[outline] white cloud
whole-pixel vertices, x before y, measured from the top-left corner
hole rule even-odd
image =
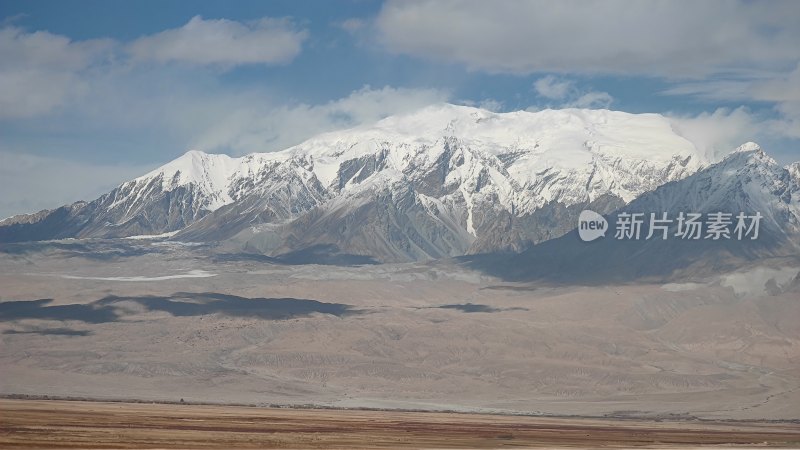
[[[613,101],[613,97],[606,92],[593,91],[581,95],[574,100],[565,104],[564,107],[584,108],[595,109],[605,109],[609,108]]]
[[[720,108],[711,113],[702,113],[698,115],[669,115],[674,131],[691,142],[711,160],[718,160],[738,146],[749,141],[760,141],[765,127],[762,120],[752,114],[744,107],[734,109]]]
[[[64,36],[42,31],[29,32],[13,25],[0,27],[0,119],[30,118],[49,114],[68,104],[73,106],[110,77],[125,78],[124,70],[136,70],[137,64],[152,62],[161,63],[178,62],[227,68],[245,64],[278,64],[288,62],[297,56],[308,33],[297,28],[287,19],[263,18],[253,22],[243,23],[227,20],[206,20],[195,16],[184,26],[139,38],[127,45],[110,39],[74,41]]]
[[[800,139],[800,102],[782,102],[777,105],[776,109],[780,115],[779,119],[773,120],[768,123],[770,129],[776,133],[787,138]]]
[[[171,29],[137,39],[127,47],[135,62],[152,61],[163,63],[178,62],[199,65],[214,65],[228,68],[239,65],[252,64],[280,64],[289,62],[300,53],[303,41],[307,38],[308,31],[297,29],[291,21],[285,19],[263,18],[253,22],[244,23],[225,19],[207,20],[195,15],[187,24],[179,28]]]
[[[761,2],[720,0],[697,2],[667,0],[655,1],[616,0],[598,1],[575,0],[547,1],[498,0],[489,2],[481,0],[390,0],[384,5],[375,22],[381,41],[391,51],[442,61],[461,63],[473,69],[492,72],[529,73],[541,72],[560,73],[650,75],[678,78],[703,76],[715,73],[743,72],[784,67],[800,61],[800,4],[790,0]]]
[[[504,107],[503,102],[492,99],[483,99],[478,102],[477,105],[480,108],[488,110],[488,111],[497,112],[501,111]]]
[[[574,88],[574,83],[569,80],[559,79],[552,75],[548,75],[535,81],[533,86],[538,95],[545,98],[559,100],[565,98]]]
[[[764,75],[751,79],[733,79],[717,80],[681,83],[663,92],[669,95],[687,95],[710,100],[721,101],[765,102],[772,103],[777,114],[777,118],[763,121],[764,130],[789,138],[800,139],[800,63],[793,70],[786,72]]]
[[[235,106],[231,109],[220,111],[219,118],[199,131],[191,146],[209,151],[224,151],[236,154],[281,150],[323,132],[374,122],[388,116],[417,109],[430,104],[447,100],[448,93],[432,89],[413,89],[386,87],[374,89],[367,86],[343,98],[319,105],[296,104],[292,105],[277,105],[272,102],[254,100]]]
[[[0,119],[27,118],[26,126],[37,131],[35,151],[47,153],[76,150],[83,135],[83,145],[98,147],[108,142],[115,149],[141,147],[129,160],[146,160],[158,155],[154,147],[180,152],[191,146],[213,151],[246,152],[279,150],[320,132],[358,124],[446,99],[449,95],[435,89],[363,88],[346,97],[319,105],[310,105],[294,102],[269,87],[220,83],[217,71],[200,71],[182,64],[170,65],[137,64],[125,59],[125,45],[114,41],[72,41],[66,37],[43,32],[28,33],[13,26],[0,29]],[[297,45],[290,53],[296,52],[305,33],[291,30],[288,21],[265,19],[249,25],[223,20],[209,22],[195,17],[184,27],[141,38],[129,47],[160,60],[173,59],[223,65],[270,59],[274,49],[259,53],[271,43],[269,37],[291,35]],[[58,133],[67,129],[70,136],[76,136],[74,143],[61,139],[52,150],[49,132]],[[205,41],[191,42],[194,33],[210,32]],[[59,106],[69,113],[61,116],[47,115]],[[162,52],[153,56],[149,50]],[[198,53],[203,47],[208,53]]]
[[[497,100],[495,99],[488,98],[477,101],[466,99],[460,100],[455,103],[461,104],[467,106],[476,107],[490,111],[495,112],[499,112],[503,110],[504,106],[503,102]]]
[[[533,83],[533,87],[538,96],[551,100],[556,101],[556,105],[551,105],[560,108],[587,108],[591,109],[604,108],[609,108],[615,99],[607,92],[593,91],[586,91],[578,87],[574,81],[569,79],[558,77],[552,75],[548,75],[538,79]],[[529,110],[537,110],[539,105],[529,108]]]
[[[37,115],[49,113],[72,98],[78,98],[88,89],[81,75],[90,67],[100,61],[114,45],[111,40],[94,40],[75,42],[65,37],[42,31],[29,33],[12,25],[0,29],[0,119],[33,117]]]

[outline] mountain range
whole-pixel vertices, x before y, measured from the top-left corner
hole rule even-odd
[[[573,232],[580,212],[586,208],[605,215],[627,210],[656,211],[760,211],[765,216],[762,254],[783,254],[775,248],[798,253],[800,202],[800,162],[782,168],[755,144],[746,144],[719,162],[686,139],[662,115],[576,109],[497,113],[471,107],[439,104],[408,114],[388,117],[374,124],[323,134],[280,152],[252,154],[238,158],[192,151],[145,175],[125,183],[97,199],[0,221],[0,243],[75,238],[115,238],[151,236],[180,241],[216,242],[224,249],[275,256],[363,256],[379,262],[403,262],[492,253],[519,253],[517,262],[551,252],[555,245],[578,252],[608,247],[608,255],[633,244],[612,246],[612,238],[595,245],[578,242]],[[645,243],[651,246],[674,244],[670,241]],[[514,271],[535,265],[518,263]],[[646,272],[646,263],[636,269]]]
[[[482,255],[464,258],[467,264],[499,277],[511,280],[541,280],[560,282],[602,283],[649,279],[660,281],[698,278],[731,271],[756,261],[773,260],[783,264],[800,265],[800,180],[796,163],[783,168],[755,144],[748,142],[716,164],[711,164],[684,179],[666,183],[605,216],[610,228],[604,237],[592,242],[581,241],[577,228],[558,238],[543,242],[518,254],[506,255]],[[622,214],[628,218],[635,214],[642,214],[643,225],[638,239],[615,235]],[[729,236],[721,235],[717,240],[709,232],[708,221],[718,213],[727,214]],[[683,236],[677,218],[699,213],[700,233]],[[668,220],[650,236],[649,223],[651,213]],[[744,214],[744,226],[740,236],[736,233],[737,215]],[[755,215],[760,216],[757,226],[752,227]]]

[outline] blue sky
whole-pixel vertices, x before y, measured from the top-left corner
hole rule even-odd
[[[320,132],[352,126],[441,101],[479,106],[499,111],[570,107],[607,108],[635,113],[654,112],[666,115],[699,146],[721,154],[750,139],[758,142],[782,164],[800,159],[800,2],[784,1],[581,1],[335,1],[4,1],[0,2],[0,195],[0,217],[48,208],[79,199],[90,199],[191,149],[234,154],[280,150]]]

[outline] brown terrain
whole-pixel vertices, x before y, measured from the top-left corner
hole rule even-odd
[[[710,446],[717,448],[800,448],[800,427],[796,424],[774,423],[695,421],[687,422],[535,417],[445,413],[345,410],[289,409],[196,405],[111,403],[70,401],[11,400],[0,400],[0,447],[8,449],[42,448],[389,448],[546,448],[554,446],[576,448],[688,448]]]
[[[127,246],[68,243],[0,252],[0,396],[115,401],[120,403],[3,400],[1,447],[37,446],[182,448],[246,446],[257,447],[475,447],[571,445],[579,447],[704,444],[797,446],[800,414],[800,268],[783,265],[754,267],[721,277],[689,283],[574,286],[510,283],[449,263],[347,267],[279,265],[238,256],[222,258],[206,250],[178,244],[132,243]],[[390,412],[386,410],[459,412],[455,413]],[[251,407],[196,406],[201,404],[246,405]]]

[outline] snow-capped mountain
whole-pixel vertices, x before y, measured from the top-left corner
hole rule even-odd
[[[691,142],[676,133],[667,118],[654,114],[632,114],[603,110],[550,110],[530,112],[495,113],[475,108],[440,104],[409,114],[389,117],[375,124],[320,135],[292,148],[273,153],[258,153],[238,158],[192,151],[148,174],[125,183],[101,198],[31,215],[19,216],[0,222],[0,242],[71,237],[117,237],[178,232],[174,239],[219,241],[272,255],[320,246],[337,247],[341,252],[368,255],[384,261],[424,259],[496,250],[519,250],[570,231],[579,210],[588,205],[605,214],[665,183],[686,178],[710,162]]]
[[[163,233],[178,230],[187,226],[222,205],[232,201],[228,195],[227,170],[233,159],[225,155],[210,155],[196,151],[190,151],[181,157],[146,175],[124,183],[110,192],[91,202],[79,202],[52,210],[46,210],[35,214],[15,216],[0,222],[0,241],[18,241],[52,239],[75,237],[125,237],[134,235]]]
[[[607,215],[609,230],[604,238],[590,242],[580,241],[577,229],[560,238],[541,243],[520,254],[505,258],[477,257],[470,263],[499,275],[514,279],[537,278],[555,280],[608,281],[647,277],[667,279],[673,276],[683,278],[730,270],[754,260],[765,258],[791,258],[800,264],[800,180],[790,166],[782,168],[756,144],[748,142],[722,160],[684,179],[670,182],[641,196],[614,213]],[[702,228],[698,239],[682,237],[677,219],[681,214],[702,214],[701,222],[709,220],[709,214],[730,214],[727,227],[731,238],[708,239],[708,227]],[[616,239],[616,225],[622,213],[629,214],[644,213],[644,222],[639,239]],[[757,236],[743,227],[741,240],[735,231],[739,213],[749,217],[760,215]],[[666,240],[660,228],[649,240],[649,217],[652,212],[659,218],[666,212],[668,230]],[[747,219],[744,223],[749,230],[753,219]]]
[[[618,112],[573,110],[497,114],[473,108],[439,105],[408,115],[388,118],[374,125],[325,134],[285,151],[248,157],[276,167],[295,167],[281,176],[268,175],[264,182],[285,188],[273,188],[268,202],[259,190],[243,195],[236,189],[232,194],[238,201],[220,208],[179,233],[176,239],[199,240],[231,240],[241,247],[273,255],[324,245],[338,247],[342,252],[369,255],[385,261],[433,258],[494,250],[518,250],[569,231],[573,218],[587,203],[606,213],[663,183],[690,175],[707,162],[690,142],[673,133],[668,121],[659,115],[632,115]],[[293,199],[294,211],[273,211],[271,206],[283,199]],[[249,168],[246,176],[233,176],[233,183],[253,177]],[[283,184],[294,175],[296,182],[290,186]]]
[[[790,169],[781,167],[756,144],[748,143],[737,149],[720,162],[680,182],[671,183],[641,197],[624,209],[643,208],[653,211],[690,211],[709,212],[718,211],[734,213],[745,212],[762,214],[761,230],[767,234],[772,234],[771,238],[779,240],[783,237],[800,235],[800,182]],[[800,255],[800,241],[789,241],[796,252]]]
[[[800,183],[800,162],[795,162],[785,167],[787,170],[792,177]]]

